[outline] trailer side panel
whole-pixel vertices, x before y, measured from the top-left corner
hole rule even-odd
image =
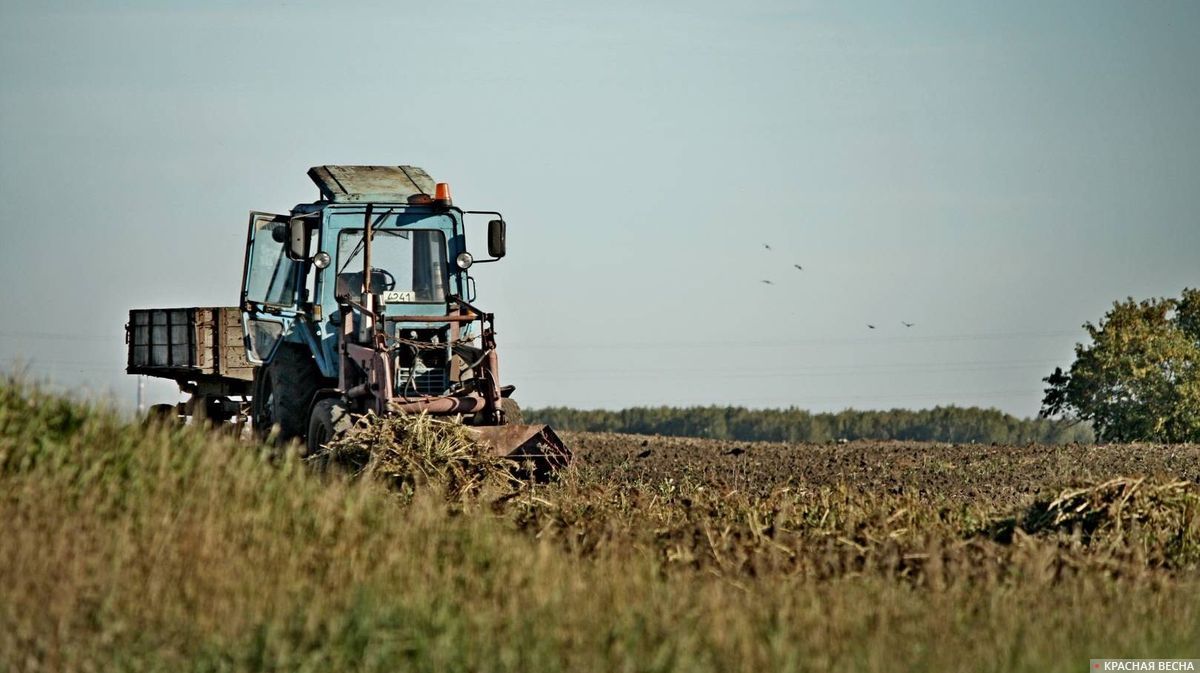
[[[180,382],[225,382],[231,384],[244,384],[253,381],[254,366],[247,360],[240,322],[240,309],[236,307],[189,307],[174,308],[135,309],[130,311],[126,337],[128,348],[127,373],[171,379]]]

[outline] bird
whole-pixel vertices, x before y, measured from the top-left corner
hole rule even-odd
[[[907,328],[910,328],[914,326],[914,323],[904,322],[906,321],[901,321],[903,325]]]
[[[641,446],[644,447],[648,446],[649,442],[648,443],[648,439],[643,439],[641,443]]]
[[[760,282],[764,284],[771,285],[773,285],[773,282],[770,280],[761,280]]]
[[[735,447],[724,453],[724,455],[739,456],[747,452],[745,448],[739,447]]]
[[[867,324],[867,327],[870,329],[876,329],[876,326],[872,324]]]
[[[771,246],[768,244],[764,243],[764,248],[769,251],[770,250],[772,250]]]
[[[803,270],[803,267],[799,264],[794,264],[793,266],[798,270]]]
[[[645,449],[645,450],[637,454],[635,458],[642,459],[649,457],[652,453],[651,449]]]

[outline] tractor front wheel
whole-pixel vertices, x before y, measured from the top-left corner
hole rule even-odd
[[[349,412],[344,402],[337,398],[327,398],[319,401],[315,405],[309,422],[307,434],[307,456],[313,456],[325,449],[327,444],[349,430],[352,424]]]

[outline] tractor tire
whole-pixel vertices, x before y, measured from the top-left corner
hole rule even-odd
[[[314,406],[307,430],[307,450],[306,455],[310,457],[318,454],[323,451],[327,443],[347,432],[352,426],[350,414],[345,404],[341,399],[335,397],[320,400]]]
[[[524,421],[522,412],[517,402],[510,398],[502,398],[500,407],[503,414],[503,424],[507,425],[522,424]]]
[[[311,355],[303,349],[282,344],[272,361],[256,370],[252,406],[253,424],[257,435],[264,440],[273,437],[279,444],[295,439],[304,439],[309,423],[308,408],[314,394],[321,384],[321,376]]]

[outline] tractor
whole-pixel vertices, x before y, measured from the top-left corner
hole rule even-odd
[[[473,265],[498,261],[506,255],[506,223],[500,212],[463,210],[453,204],[447,183],[436,183],[424,170],[411,166],[317,166],[307,172],[321,193],[318,201],[296,205],[289,214],[250,213],[239,306],[134,310],[127,325],[128,373],[173,378],[190,397],[184,404],[155,406],[154,415],[183,419],[194,416],[246,425],[262,438],[277,442],[298,442],[303,452],[314,454],[349,427],[357,415],[425,414],[460,417],[491,452],[534,464],[543,474],[568,464],[572,455],[550,426],[522,424],[513,386],[501,383],[494,315],[476,307]],[[468,250],[467,233],[486,220],[487,258],[479,259]]]

